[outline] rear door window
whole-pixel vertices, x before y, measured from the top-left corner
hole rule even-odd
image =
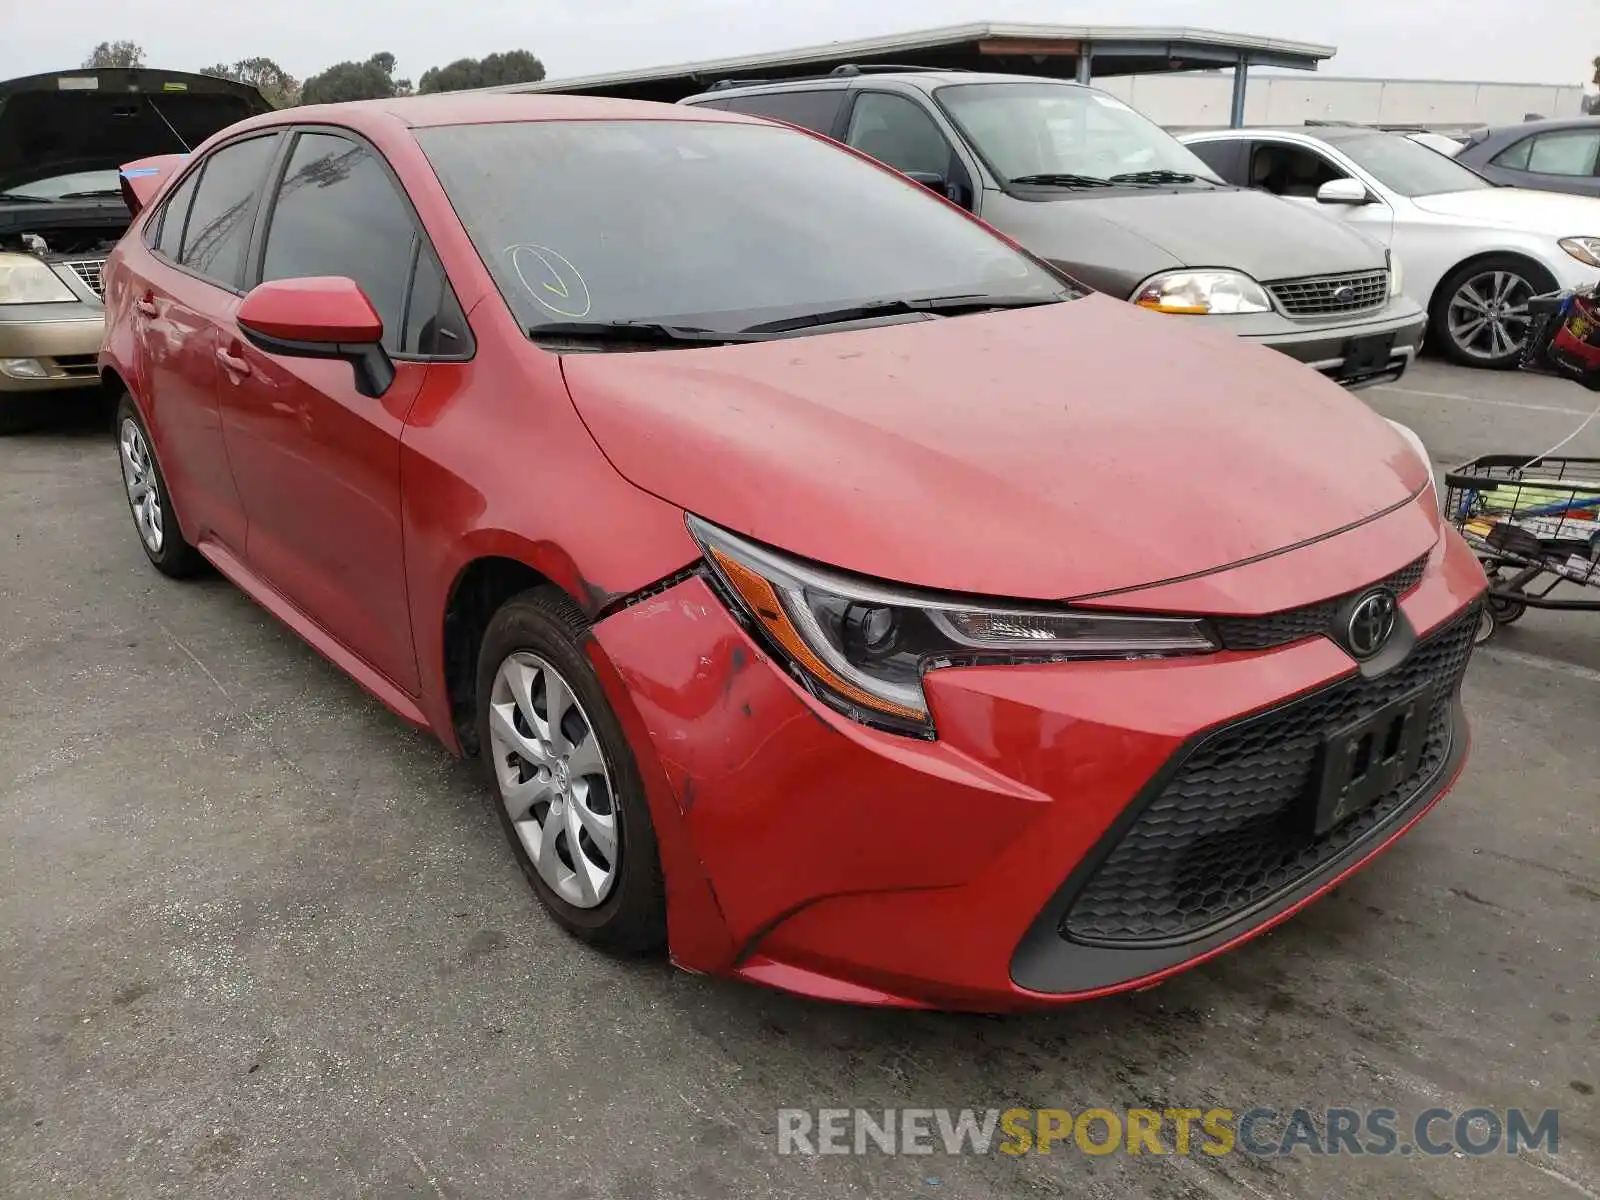
[[[842,88],[810,89],[789,92],[730,97],[718,106],[731,111],[778,120],[826,134],[833,131],[845,94]]]
[[[160,229],[154,247],[162,256],[173,262],[177,262],[180,254],[183,234],[198,181],[200,172],[194,170],[179,186],[164,206],[160,218]]]
[[[1600,153],[1600,131],[1573,130],[1540,134],[1533,139],[1526,168],[1530,173],[1570,177],[1587,177],[1596,174],[1596,160]]]
[[[1242,166],[1244,155],[1245,143],[1232,140],[1217,140],[1189,144],[1188,148],[1227,182],[1238,184],[1243,180]]]
[[[187,268],[227,288],[238,290],[242,281],[245,256],[265,178],[279,141],[277,133],[232,143],[211,153],[202,165],[199,180],[183,235],[178,261]]]

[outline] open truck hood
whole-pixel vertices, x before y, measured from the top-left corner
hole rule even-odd
[[[0,192],[47,178],[79,171],[110,170],[148,156],[186,151],[227,126],[272,108],[256,87],[208,76],[144,68],[114,69],[75,69],[0,82]]]
[[[1185,319],[1146,313],[1120,301],[1094,296],[1058,305],[715,348],[567,355],[563,365],[574,403],[610,462],[634,484],[723,527],[826,564],[895,581],[962,592],[1027,599],[1075,598],[1208,572],[1326,536],[1405,503],[1426,486],[1426,471],[1400,433],[1342,388],[1287,357]]]

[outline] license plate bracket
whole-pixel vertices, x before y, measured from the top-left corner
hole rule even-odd
[[[1343,363],[1340,370],[1341,377],[1356,378],[1380,373],[1388,368],[1395,341],[1395,334],[1349,339],[1343,346]]]
[[[1423,685],[1365,717],[1333,732],[1323,744],[1313,832],[1319,837],[1373,806],[1378,800],[1416,772],[1424,753],[1435,685]]]

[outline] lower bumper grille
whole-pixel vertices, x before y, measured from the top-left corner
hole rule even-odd
[[[1190,751],[1132,822],[1068,907],[1057,931],[1068,940],[1101,945],[1148,945],[1193,939],[1288,890],[1393,817],[1426,787],[1449,760],[1453,733],[1452,709],[1470,657],[1479,610],[1473,606],[1418,643],[1404,662],[1379,678],[1352,678],[1279,708],[1216,731]],[[1415,771],[1363,813],[1317,837],[1311,821],[1323,743],[1331,733],[1432,682],[1434,687],[1422,754]]]

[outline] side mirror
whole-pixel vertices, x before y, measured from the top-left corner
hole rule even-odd
[[[357,391],[371,398],[381,398],[393,383],[396,369],[382,345],[383,322],[360,287],[347,277],[309,277],[263,282],[244,298],[235,318],[246,339],[266,353],[286,357],[341,359],[352,364]]]
[[[1322,204],[1359,206],[1371,203],[1374,199],[1360,181],[1350,178],[1329,181],[1320,186],[1316,194],[1317,201]]]
[[[971,210],[973,206],[968,190],[964,185],[950,182],[943,174],[932,172],[910,171],[902,173],[913,181],[944,197],[960,207]]]

